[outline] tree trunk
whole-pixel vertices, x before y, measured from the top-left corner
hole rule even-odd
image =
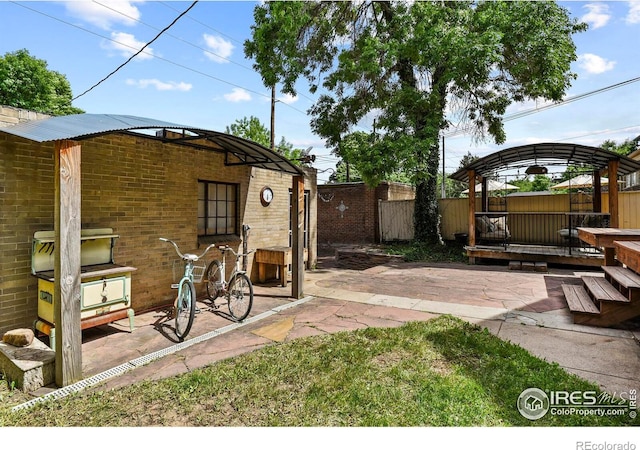
[[[440,218],[437,199],[437,177],[439,169],[440,142],[439,133],[446,123],[444,114],[446,103],[447,90],[446,86],[445,71],[443,67],[437,67],[432,74],[432,88],[429,98],[429,108],[421,111],[420,117],[416,122],[416,138],[431,145],[422,147],[422,152],[426,153],[419,156],[420,165],[424,168],[422,174],[418,174],[416,182],[416,196],[414,216],[414,239],[419,242],[444,244],[440,232]],[[439,110],[439,115],[434,113]]]
[[[439,168],[439,150],[437,146],[429,152],[427,157],[426,168],[428,175],[420,178],[416,185],[416,192],[414,212],[414,240],[427,243],[442,243],[442,239],[440,233],[440,218],[438,210],[437,195],[437,172]]]
[[[432,144],[417,147],[417,160],[416,193],[414,213],[414,239],[419,242],[432,243],[443,243],[440,234],[440,217],[438,213],[437,192],[437,175],[439,168],[439,131],[444,124],[444,114],[447,90],[444,67],[440,66],[434,70],[431,81],[432,85],[428,106],[422,105],[415,110],[412,105],[408,105],[407,111],[413,111],[413,115],[409,113],[407,117],[412,117],[415,125],[415,137],[419,140]],[[410,89],[418,92],[418,82],[415,75],[415,68],[411,59],[401,57],[396,65],[398,76],[404,89]],[[393,9],[390,2],[378,2],[388,24],[393,23]],[[438,115],[434,117],[434,111],[440,111]],[[435,136],[430,135],[435,132]]]

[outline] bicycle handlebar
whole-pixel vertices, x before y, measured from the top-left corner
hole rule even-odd
[[[233,248],[227,245],[223,245],[218,247],[219,250],[224,253],[226,251],[231,251],[236,257],[241,256],[246,256],[255,251],[256,250],[250,250],[246,252],[248,253],[238,253],[233,250]]]
[[[174,248],[181,259],[186,260],[198,261],[200,259],[212,248],[215,247],[215,244],[210,244],[204,251],[201,255],[189,254],[185,254],[181,253],[177,244],[173,241],[169,239],[165,238],[159,238],[162,242],[167,242],[173,245]]]

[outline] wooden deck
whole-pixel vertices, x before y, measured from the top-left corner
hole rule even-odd
[[[467,254],[471,263],[475,263],[475,258],[515,261],[544,262],[553,264],[576,265],[598,267],[604,265],[604,254],[596,249],[591,247],[571,247],[511,244],[506,246],[500,245],[493,246],[485,245],[477,245],[473,247],[466,246]]]

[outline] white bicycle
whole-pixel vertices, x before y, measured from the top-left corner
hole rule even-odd
[[[236,321],[242,321],[248,316],[251,310],[253,302],[253,286],[246,272],[240,268],[240,257],[245,257],[254,251],[253,250],[243,253],[237,253],[230,247],[225,245],[218,247],[222,254],[222,261],[216,260],[211,261],[206,270],[206,285],[208,298],[212,303],[214,308],[217,309],[222,305],[216,305],[215,300],[220,297],[226,299],[230,315]],[[234,269],[227,282],[225,277],[226,271],[226,252],[231,252],[235,257],[235,264]]]

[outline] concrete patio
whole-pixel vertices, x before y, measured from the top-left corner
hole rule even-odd
[[[396,327],[410,321],[427,320],[441,314],[451,314],[487,328],[497,336],[521,346],[538,356],[599,385],[608,393],[623,392],[640,388],[640,322],[625,323],[621,328],[599,328],[573,324],[560,286],[564,283],[579,283],[584,269],[549,268],[547,273],[508,270],[507,266],[451,264],[394,263],[361,270],[337,269],[331,257],[321,259],[317,269],[305,273],[305,297],[297,301],[288,297],[290,290],[276,284],[255,286],[254,308],[243,324],[235,324],[203,303],[187,340],[180,344],[175,337],[169,311],[159,311],[136,315],[136,329],[130,334],[127,320],[83,331],[83,373],[87,381],[82,388],[105,390],[146,380],[160,379],[182,373],[277,342],[286,342],[300,337],[368,327]],[[54,389],[45,387],[35,392],[37,396],[49,395]]]

